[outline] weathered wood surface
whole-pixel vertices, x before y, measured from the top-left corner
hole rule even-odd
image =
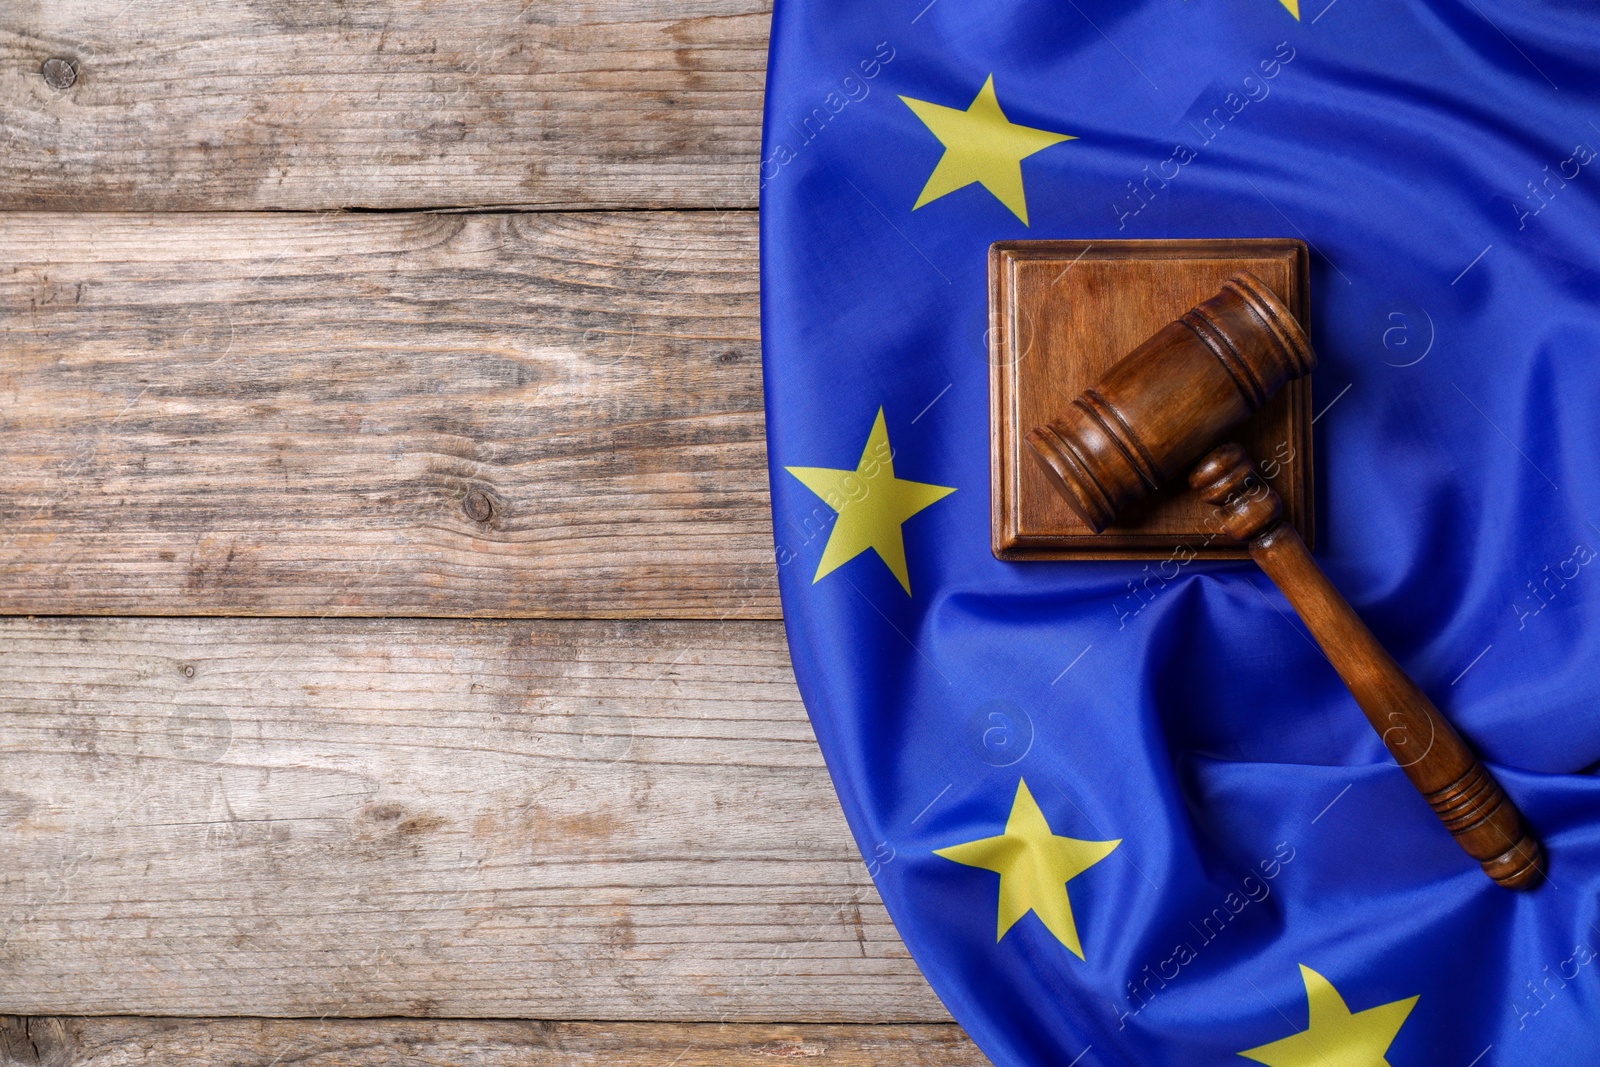
[[[0,8],[0,209],[153,210],[326,209],[340,207],[528,206],[548,208],[754,207],[770,0],[337,0],[7,0]],[[53,88],[41,71],[51,57],[71,60],[79,73],[68,88]]]
[[[9,618],[0,621],[0,1011],[20,1014],[371,1015],[614,1020],[947,1021],[888,920],[845,825],[793,683],[779,624],[735,622]]]
[[[0,613],[566,617],[570,616],[777,617],[760,377],[756,222],[753,213],[0,215]]]
[[[954,1024],[910,1025],[850,1025],[654,1024],[382,1019],[340,1020],[0,1017],[0,1067],[265,1067],[361,1063],[365,1067],[414,1067],[421,1064],[449,1064],[467,1067],[767,1067],[796,1059],[823,1067],[984,1067],[988,1062]]]

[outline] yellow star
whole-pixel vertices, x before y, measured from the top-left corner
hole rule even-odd
[[[1297,21],[1300,19],[1299,4],[1299,0],[1280,0],[1283,6],[1295,17]]]
[[[1076,138],[1070,136],[1010,123],[999,106],[992,73],[966,111],[902,96],[900,97],[946,148],[915,204],[913,210],[975,182],[979,182],[1027,225],[1028,220],[1020,160],[1058,143]]]
[[[1351,1013],[1340,995],[1326,978],[1302,964],[1300,970],[1309,1002],[1309,1029],[1279,1040],[1238,1054],[1272,1067],[1390,1067],[1384,1055],[1417,1001],[1416,996]]]
[[[1120,840],[1090,841],[1054,835],[1025,782],[1021,778],[1003,834],[937,850],[935,854],[962,864],[1001,874],[997,923],[997,942],[1028,912],[1033,911],[1057,939],[1080,959],[1084,958],[1065,884],[1106,857],[1120,844]]]
[[[884,413],[880,406],[856,470],[791,466],[784,468],[825,501],[838,515],[814,577],[814,583],[870,548],[876,552],[910,596],[911,592],[901,526],[906,520],[956,489],[895,478]]]

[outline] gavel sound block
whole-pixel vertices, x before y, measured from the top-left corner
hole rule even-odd
[[[1306,250],[1300,241],[1255,239],[1227,241],[1022,241],[997,244],[990,252],[991,319],[992,531],[994,554],[1003,559],[1144,559],[1154,572],[1178,547],[1200,559],[1247,559],[1245,546],[1218,537],[1214,508],[1178,482],[1130,505],[1109,528],[1098,532],[1083,522],[1053,487],[1023,439],[1030,427],[1051,421],[1103,372],[1160,328],[1212,294],[1233,274],[1246,269],[1267,284],[1303,321],[1306,313]],[[1309,542],[1313,534],[1310,388],[1306,379],[1290,381],[1229,438],[1244,444],[1284,502],[1285,515]]]
[[[1383,648],[1321,571],[1294,525],[1285,520],[1283,499],[1256,469],[1245,447],[1228,439],[1290,382],[1304,382],[1317,361],[1297,314],[1283,298],[1247,268],[1234,274],[1212,295],[1183,311],[1105,369],[1054,414],[1021,434],[1049,484],[1093,536],[1174,481],[1184,481],[1212,511],[1210,540],[1243,549],[1283,591],[1399,765],[1459,844],[1499,885],[1522,889],[1538,883],[1544,856],[1511,801],[1447,721]],[[1028,243],[997,245],[991,256],[991,283],[1000,319],[1015,327],[1020,309],[1006,306],[1008,258]],[[1003,556],[1003,513],[999,476],[1014,452],[1021,425],[996,423],[996,553]],[[997,421],[1026,379],[1002,348],[994,353]],[[1004,471],[1014,494],[1019,481],[1012,466]],[[1072,315],[1068,304],[1057,306],[1053,315]]]

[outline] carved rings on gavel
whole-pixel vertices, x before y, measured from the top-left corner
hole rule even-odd
[[[1032,429],[1026,437],[1060,494],[1093,532],[1103,531],[1123,508],[1188,470],[1189,466],[1259,408],[1287,382],[1306,375],[1315,367],[1316,357],[1300,324],[1256,277],[1244,272],[1228,281],[1221,291],[1163,328],[1109,370],[1097,384],[1084,391],[1055,422]]]

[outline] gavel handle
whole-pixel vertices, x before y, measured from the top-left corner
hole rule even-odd
[[[1193,470],[1188,481],[1209,502],[1218,506],[1226,533],[1247,543],[1250,555],[1290,602],[1401,768],[1460,845],[1497,884],[1513,889],[1529,888],[1541,879],[1544,862],[1541,846],[1528,831],[1517,808],[1444,717],[1386,651],[1321,570],[1293,526],[1281,520],[1281,500],[1257,473],[1242,447],[1230,443],[1212,451]]]

